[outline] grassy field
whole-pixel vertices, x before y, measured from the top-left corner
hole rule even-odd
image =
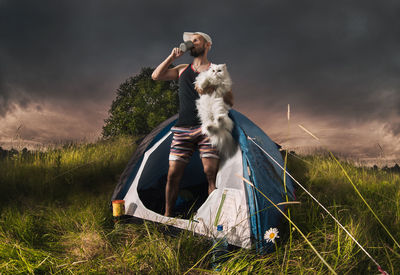
[[[75,145],[71,144],[58,149],[50,149],[45,152],[22,153],[0,160],[0,274],[7,274],[184,274],[214,273],[210,266],[209,241],[185,231],[173,236],[166,234],[165,228],[149,223],[142,225],[114,225],[108,202],[119,176],[137,145],[132,138],[120,138],[110,141],[101,141],[94,144]],[[389,274],[400,274],[400,250],[355,191],[338,164],[328,156],[313,155],[289,158],[289,170],[356,238]],[[339,274],[379,274],[376,266],[345,233],[307,194],[297,188],[297,199],[302,204],[290,206],[291,218],[330,266]],[[254,251],[241,249],[232,251],[230,257],[221,267],[223,274],[247,273],[252,274],[326,274],[330,272],[295,229],[290,239],[289,223],[284,221],[280,227],[281,238],[277,240],[276,252],[266,255],[258,255]],[[400,240],[400,179],[399,174],[355,166],[349,163],[341,163],[355,185],[379,218],[396,240]]]

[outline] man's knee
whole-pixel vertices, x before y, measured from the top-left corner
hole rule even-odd
[[[208,163],[204,164],[203,162],[204,170],[205,175],[206,173],[207,178],[215,178],[216,175],[218,170],[218,165],[215,163]]]
[[[170,163],[168,173],[168,181],[170,182],[174,182],[178,181],[182,177],[186,163],[185,163],[181,161],[170,161]]]

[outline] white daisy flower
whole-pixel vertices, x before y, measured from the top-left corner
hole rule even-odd
[[[265,242],[270,242],[275,243],[275,239],[280,237],[278,235],[279,232],[277,228],[271,228],[265,232],[264,239],[267,241]]]

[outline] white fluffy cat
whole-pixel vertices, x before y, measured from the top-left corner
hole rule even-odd
[[[236,145],[231,133],[233,126],[233,121],[228,117],[228,112],[231,107],[225,103],[223,98],[227,93],[231,91],[232,83],[229,73],[225,64],[211,64],[208,70],[203,72],[198,75],[194,83],[197,90],[200,94],[200,98],[196,102],[196,104],[202,125],[202,132],[210,137],[211,144],[216,147],[222,156],[229,157],[235,152]]]

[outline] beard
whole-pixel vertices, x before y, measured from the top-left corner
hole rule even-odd
[[[205,51],[205,49],[203,46],[202,48],[196,49],[197,48],[192,48],[190,51],[190,55],[194,57],[198,57],[204,55]]]

